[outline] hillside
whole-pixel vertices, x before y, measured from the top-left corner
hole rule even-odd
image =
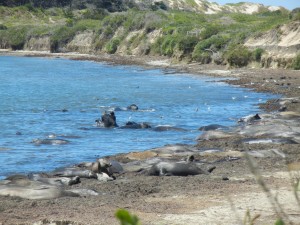
[[[0,49],[61,52],[76,52],[90,54],[96,54],[141,55],[164,56],[169,57],[176,61],[196,62],[205,64],[212,63],[226,65],[233,67],[241,67],[249,65],[257,67],[273,67],[296,68],[300,60],[297,56],[299,52],[300,37],[299,24],[300,17],[297,9],[291,12],[283,8],[279,8],[250,3],[233,4],[221,6],[217,4],[202,0],[178,1],[171,0],[161,1],[145,1],[138,0],[116,1],[94,1],[90,0],[82,1],[73,0],[63,1],[48,1],[46,6],[42,1],[28,0],[22,5],[16,5],[14,1],[5,0],[0,3]]]
[[[135,0],[136,5],[140,5],[143,3],[148,2],[149,5],[154,4],[161,4],[161,3],[165,4],[166,8],[174,10],[189,11],[198,12],[206,14],[229,13],[240,13],[249,14],[258,13],[264,11],[269,11],[286,10],[282,7],[268,6],[264,6],[263,4],[259,4],[247,2],[243,2],[236,4],[227,4],[223,6],[216,3],[212,1],[202,0],[165,0],[161,1],[159,0],[151,1]]]

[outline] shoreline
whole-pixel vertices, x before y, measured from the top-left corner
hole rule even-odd
[[[104,158],[111,160],[115,160],[121,163],[127,173],[117,175],[117,180],[99,185],[97,180],[85,179],[70,188],[88,187],[106,195],[88,197],[84,198],[71,198],[66,197],[53,200],[22,200],[19,206],[17,199],[0,196],[4,209],[0,209],[0,224],[10,224],[21,223],[30,224],[45,220],[41,224],[48,224],[47,221],[69,221],[73,224],[119,224],[114,217],[114,213],[117,208],[125,208],[139,216],[143,224],[204,224],[200,222],[215,224],[233,224],[237,219],[231,207],[224,200],[235,192],[234,203],[246,213],[246,209],[243,204],[248,205],[251,210],[262,215],[258,220],[258,224],[276,222],[276,215],[271,209],[266,213],[264,208],[266,204],[264,197],[265,193],[261,191],[253,173],[245,156],[245,152],[251,152],[267,183],[272,189],[276,188],[289,197],[285,202],[290,210],[296,211],[290,204],[291,198],[289,191],[290,186],[287,168],[289,164],[300,162],[300,155],[297,150],[300,142],[298,125],[300,117],[300,71],[290,71],[278,69],[252,69],[246,68],[229,70],[222,66],[212,65],[186,64],[174,64],[166,58],[148,57],[137,58],[106,55],[98,57],[79,54],[54,54],[42,52],[5,52],[5,55],[13,55],[43,57],[62,57],[74,60],[89,60],[121,65],[135,65],[147,68],[155,68],[170,69],[183,72],[224,78],[223,82],[251,89],[255,91],[273,93],[281,95],[281,99],[273,99],[261,105],[264,112],[262,122],[246,123],[228,131],[208,131],[200,136],[196,145],[171,145],[139,152],[122,153]],[[192,153],[197,161],[204,166],[215,165],[217,170],[210,175],[202,175],[183,177],[150,177],[138,172],[144,165],[149,166],[149,160],[157,159],[168,160],[181,160]],[[86,212],[84,216],[74,215],[73,210]],[[297,216],[290,216],[292,221],[299,221]],[[95,212],[101,210],[102,218]],[[288,143],[290,139],[297,143]],[[54,205],[47,208],[49,202]],[[214,214],[213,210],[217,210],[219,214]],[[233,80],[228,77],[238,78]],[[200,191],[195,187],[200,186]],[[238,201],[244,199],[243,203]],[[27,207],[33,204],[36,206]],[[70,203],[75,206],[70,207]]]

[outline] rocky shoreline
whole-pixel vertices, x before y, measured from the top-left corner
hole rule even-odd
[[[298,186],[300,163],[300,72],[291,70],[253,69],[249,68],[241,69],[228,69],[221,66],[178,63],[174,64],[167,58],[136,57],[120,57],[108,55],[98,56],[71,54],[52,54],[44,52],[4,52],[5,55],[9,54],[26,56],[65,57],[77,60],[91,60],[111,63],[143,66],[150,68],[157,67],[196,74],[202,74],[224,78],[224,82],[252,89],[259,92],[269,92],[281,95],[281,99],[273,99],[261,105],[265,112],[257,120],[247,117],[238,126],[228,129],[208,129],[199,137],[197,145],[171,145],[142,152],[133,152],[104,157],[109,162],[118,162],[125,172],[112,174],[116,180],[104,182],[99,179],[81,178],[81,182],[68,186],[63,186],[63,190],[91,190],[98,194],[85,193],[80,197],[66,197],[39,200],[14,197],[0,196],[0,224],[119,224],[114,215],[117,209],[123,208],[138,216],[143,224],[239,224],[249,222],[256,217],[255,224],[273,224],[280,216],[286,223],[299,224],[300,216],[299,203],[294,195],[298,190]],[[153,164],[161,162],[181,162],[192,155],[195,163],[204,170],[215,167],[212,173],[186,176],[149,176],[147,172]]]

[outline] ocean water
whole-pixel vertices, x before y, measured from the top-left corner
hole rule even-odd
[[[75,61],[58,58],[43,58],[4,56],[0,56],[0,178],[3,178],[10,174],[49,171],[59,167],[66,166],[85,161],[94,161],[97,157],[133,151],[141,151],[169,144],[194,144],[197,136],[202,133],[197,129],[203,125],[216,124],[231,126],[236,125],[236,119],[252,113],[260,113],[257,104],[275,96],[267,94],[257,93],[220,82],[215,78],[189,74],[179,74],[172,71],[165,71],[158,69],[146,70],[140,67],[132,66],[115,66],[87,61]],[[185,129],[185,131],[168,131],[160,132],[149,129],[137,130],[113,128],[96,128],[95,119],[99,118],[104,111],[108,111],[118,107],[124,108],[134,103],[139,106],[139,111],[116,111],[117,123],[121,126],[128,121],[147,122],[153,127],[161,125],[166,125]],[[35,139],[44,139],[54,137],[70,141],[65,145],[36,145],[31,142]]]

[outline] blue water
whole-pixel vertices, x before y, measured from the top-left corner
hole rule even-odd
[[[275,96],[255,92],[237,87],[231,86],[221,82],[211,82],[217,79],[198,75],[167,73],[159,69],[145,70],[139,67],[131,66],[113,66],[105,64],[86,61],[75,61],[57,58],[39,58],[4,56],[0,56],[0,161],[0,178],[16,173],[24,173],[44,171],[50,171],[58,167],[65,166],[84,161],[93,161],[98,157],[131,151],[144,150],[165,145],[178,143],[193,144],[196,137],[200,134],[199,127],[214,123],[230,126],[236,123],[234,119],[253,113],[259,112],[257,104]],[[110,110],[115,107],[125,107],[133,103],[139,106],[140,110],[136,112],[124,111],[116,111],[117,124],[123,125],[129,120],[137,122],[148,122],[154,127],[160,125],[169,125],[187,130],[186,132],[174,131],[157,132],[152,130],[104,129],[95,127],[94,121],[106,110]],[[66,145],[33,145],[32,140],[38,138],[43,139],[54,134],[59,137],[71,141]]]

